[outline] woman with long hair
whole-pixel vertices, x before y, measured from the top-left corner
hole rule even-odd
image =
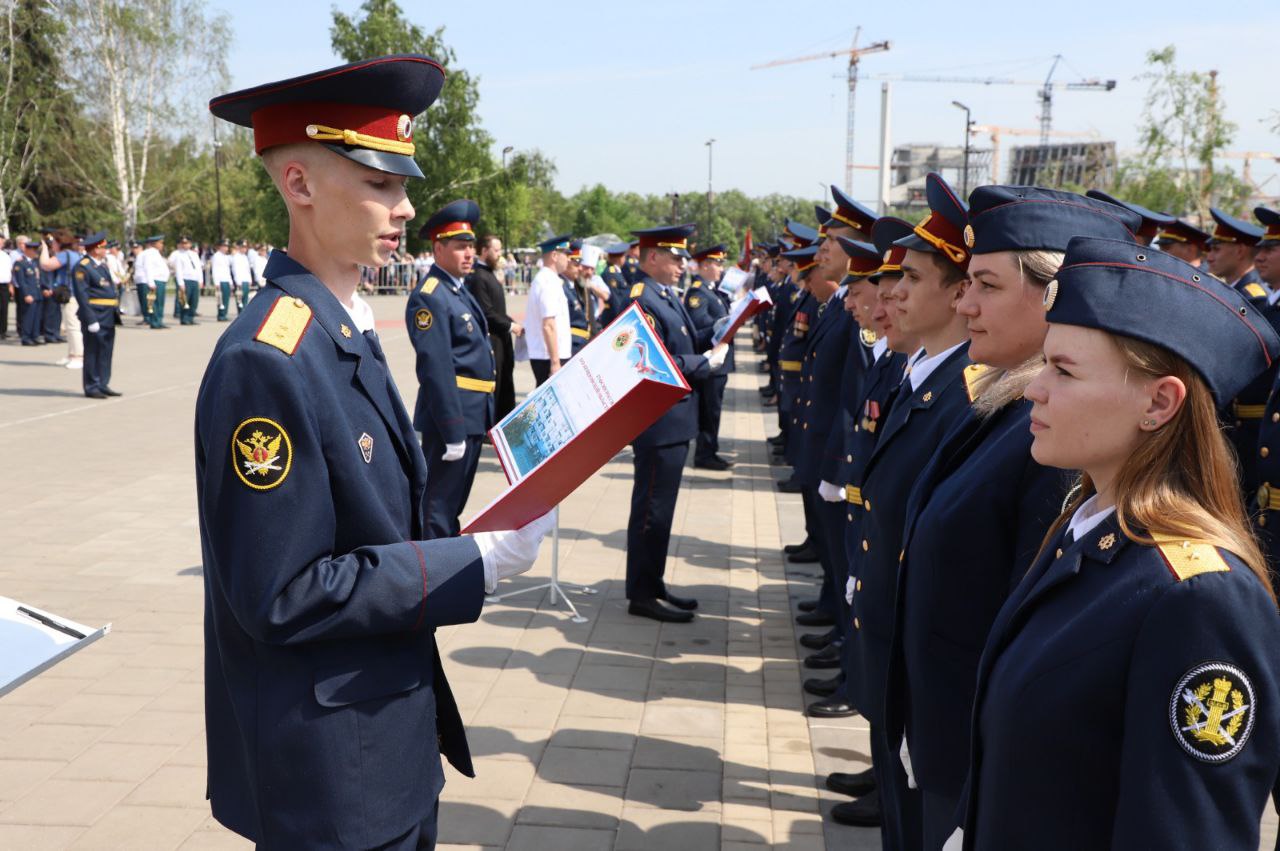
[[[955,828],[955,816],[969,764],[968,731],[980,655],[995,616],[1026,571],[1067,496],[1070,479],[1064,472],[1041,464],[1031,457],[1030,404],[1023,392],[1040,367],[1047,325],[1042,305],[1045,288],[1057,272],[1069,240],[1078,233],[1132,240],[1141,220],[1136,214],[1104,201],[1037,187],[983,186],[971,193],[966,241],[970,243],[969,285],[956,310],[966,320],[973,366],[966,375],[971,407],[977,413],[972,427],[954,432],[917,479],[897,576],[896,615],[886,703],[887,750],[905,754],[921,793],[922,845],[936,851]]]
[[[1280,618],[1259,549],[1249,529],[1230,449],[1219,428],[1217,410],[1280,355],[1280,337],[1244,297],[1175,258],[1130,242],[1082,237],[1070,241],[1062,268],[1046,289],[1045,365],[1024,391],[1031,402],[1032,456],[1042,465],[1081,471],[1080,487],[1051,529],[1035,562],[996,617],[979,666],[963,827],[946,847],[1066,849],[1115,847],[1257,849],[1261,815],[1280,766]]]

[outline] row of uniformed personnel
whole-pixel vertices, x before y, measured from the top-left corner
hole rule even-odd
[[[801,493],[809,539],[791,555],[823,564],[823,589],[799,620],[832,631],[801,639],[818,650],[805,664],[841,670],[834,679],[806,681],[805,688],[825,698],[807,710],[818,717],[861,713],[871,728],[872,770],[827,777],[828,786],[857,798],[834,808],[840,822],[881,828],[885,848],[1257,847],[1260,817],[1280,771],[1280,624],[1268,571],[1280,498],[1272,496],[1272,449],[1280,447],[1279,337],[1280,213],[1259,207],[1262,229],[1214,210],[1214,234],[1099,193],[1088,196],[1032,187],[980,186],[965,204],[937,175],[928,176],[929,215],[918,225],[874,216],[836,190],[837,210],[820,212],[820,231],[789,222],[784,245],[764,247],[758,273],[775,302],[765,346],[783,429],[775,444],[794,469],[793,488]],[[1251,507],[1264,547],[1250,529]]]

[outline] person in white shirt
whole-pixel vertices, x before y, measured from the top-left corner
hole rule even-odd
[[[251,249],[248,254],[254,281],[259,288],[265,284],[265,271],[271,250],[270,246],[263,244],[255,251]]]
[[[525,336],[530,363],[537,384],[541,385],[560,368],[562,362],[570,357],[572,348],[569,309],[561,277],[569,263],[570,236],[565,235],[552,238],[540,244],[542,264],[531,285],[526,309]]]
[[[179,320],[182,325],[194,325],[197,310],[202,274],[202,267],[198,256],[192,248],[191,240],[185,236],[180,236],[178,242],[178,247],[168,256],[168,264],[174,273]]]
[[[236,292],[237,316],[247,304],[249,299],[250,286],[252,281],[252,269],[246,254],[247,242],[241,239],[233,246],[230,258],[231,273]]]
[[[168,264],[163,255],[165,237],[161,234],[144,238],[144,249],[138,256],[135,268],[135,283],[141,278],[141,285],[139,291],[139,300],[145,317],[153,329],[160,329],[168,327],[164,322],[164,307],[170,270]]]
[[[229,320],[229,309],[233,287],[230,256],[228,252],[229,242],[224,238],[218,241],[215,246],[215,251],[210,258],[210,270],[212,283],[218,295],[217,321],[224,322]]]
[[[60,228],[41,243],[39,266],[42,272],[51,273],[47,279],[51,287],[44,301],[43,329],[45,338],[58,342],[68,342],[68,354],[56,363],[71,369],[82,369],[83,363],[84,345],[81,324],[77,314],[77,305],[70,286],[72,269],[81,258],[81,254],[74,247],[79,241],[69,229]]]
[[[0,340],[8,338],[8,325],[9,303],[14,294],[12,275],[13,260],[7,249],[7,239],[0,235]]]

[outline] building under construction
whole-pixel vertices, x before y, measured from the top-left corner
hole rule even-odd
[[[1113,185],[1116,177],[1117,159],[1115,143],[1110,140],[1013,147],[1008,182],[1017,185],[1034,185],[1050,187],[1062,187],[1068,185],[1080,187],[1108,189]]]
[[[970,148],[968,152],[968,181],[964,180],[965,162],[965,147],[930,144],[909,144],[894,148],[890,166],[891,174],[888,206],[896,208],[915,208],[927,206],[925,195],[925,176],[932,171],[938,173],[958,192],[991,182],[992,149]]]

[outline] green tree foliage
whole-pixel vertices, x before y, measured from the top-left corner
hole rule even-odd
[[[1215,73],[1179,70],[1173,45],[1147,53],[1148,70],[1138,77],[1149,85],[1139,126],[1140,154],[1122,163],[1117,174],[1117,195],[1153,209],[1207,217],[1211,204],[1238,213],[1249,194],[1249,188],[1230,170],[1215,170],[1215,159],[1224,154],[1238,127],[1225,118],[1225,109]]]

